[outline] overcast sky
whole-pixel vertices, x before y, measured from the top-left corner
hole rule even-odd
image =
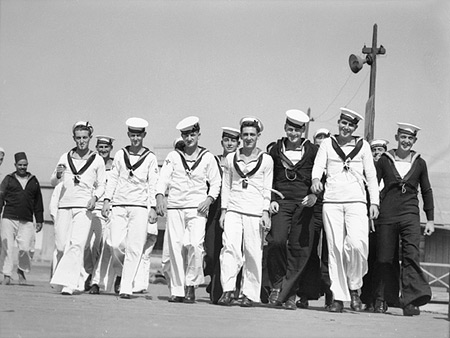
[[[361,55],[363,45],[371,46],[373,24],[378,23],[378,44],[386,47],[386,54],[377,60],[375,137],[388,139],[393,147],[396,122],[409,122],[422,127],[416,148],[427,161],[433,175],[448,174],[450,165],[450,116],[450,1],[361,1],[145,1],[121,0],[93,1],[33,0],[0,0],[0,144],[8,153],[0,172],[5,173],[13,170],[13,153],[26,150],[30,161],[29,169],[43,182],[47,182],[60,155],[72,147],[71,127],[77,120],[88,120],[94,125],[95,133],[114,136],[116,150],[127,144],[125,120],[133,116],[143,117],[150,122],[146,145],[154,149],[161,159],[178,135],[174,125],[185,116],[197,115],[201,122],[201,143],[215,153],[220,153],[221,126],[237,127],[241,116],[256,115],[266,126],[259,144],[261,148],[282,136],[286,110],[296,108],[306,111],[309,107],[315,120],[310,127],[310,134],[322,126],[335,131],[339,107],[346,106],[363,114],[368,96],[370,67],[366,65],[358,74],[352,74],[347,63],[350,53]],[[363,125],[357,133],[363,135]]]

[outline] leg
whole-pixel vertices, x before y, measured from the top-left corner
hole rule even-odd
[[[14,243],[16,236],[18,232],[18,221],[11,220],[7,218],[2,218],[1,236],[2,244],[1,253],[1,257],[0,259],[3,263],[2,272],[5,277],[9,277],[9,282],[12,274],[13,266],[13,261]],[[5,279],[4,284],[10,284]]]
[[[168,237],[168,244],[170,264],[170,288],[172,296],[179,297],[185,297],[185,266],[182,249],[183,249],[183,241],[185,229],[184,209],[169,209],[167,212],[167,224],[166,233]]]
[[[203,245],[204,241],[206,218],[198,213],[196,209],[189,209],[186,213],[186,229],[184,234],[183,245],[186,250],[186,258],[187,264],[185,282],[186,286],[198,286],[204,282],[203,267],[203,259],[204,249]]]
[[[35,232],[35,228],[33,222],[23,222],[19,221],[19,225],[17,237],[16,239],[19,251],[19,258],[18,269],[24,272],[29,272],[31,268],[31,264],[30,249],[32,244],[33,236]]]
[[[152,234],[147,233],[147,236],[140,262],[133,282],[133,292],[146,292],[148,288],[150,271],[151,259],[151,255],[154,246],[156,242],[157,236]]]

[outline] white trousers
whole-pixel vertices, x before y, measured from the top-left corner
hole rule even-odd
[[[147,208],[135,206],[113,206],[111,213],[111,245],[114,257],[119,264],[119,269],[118,273],[121,277],[120,294],[132,294],[132,287],[133,281],[137,272],[147,235],[148,212]]]
[[[133,292],[139,292],[146,291],[148,288],[150,272],[151,264],[151,254],[157,239],[157,235],[151,234],[147,234],[147,239],[144,246],[143,251],[137,272],[134,279],[133,284]]]
[[[100,257],[102,249],[104,232],[105,232],[106,220],[102,216],[100,210],[94,210],[92,213],[92,222],[84,252],[84,269],[88,275],[92,275]]]
[[[28,273],[31,268],[31,262],[30,251],[32,247],[32,242],[34,237],[35,229],[33,222],[29,222],[9,219],[10,218],[3,218],[2,220],[1,233],[0,231],[2,244],[1,249],[0,262],[3,262],[2,272],[4,275],[11,276],[13,269],[13,255],[15,242],[17,242],[19,253],[18,268],[23,271]]]
[[[262,278],[262,263],[263,241],[262,231],[259,223],[261,217],[246,215],[229,211],[225,214],[224,230],[222,238],[223,243],[223,247],[220,254],[221,276],[221,282],[224,292],[235,290],[237,276],[242,266],[242,285],[241,292],[250,299],[256,302],[260,302],[260,297]]]
[[[323,203],[323,215],[324,229],[326,233],[329,255],[329,272],[331,283],[331,289],[335,300],[346,301],[350,301],[350,295],[349,290],[357,290],[361,288],[363,283],[363,276],[367,273],[368,267],[367,261],[368,255],[368,227],[367,206],[363,203]]]
[[[197,209],[167,209],[167,241],[170,260],[170,289],[172,296],[185,297],[185,286],[198,286],[204,282],[203,265],[204,245],[203,247],[205,233],[206,217],[197,213]]]
[[[58,285],[75,290],[85,288],[79,284],[85,282],[82,278],[83,254],[91,225],[92,213],[85,208],[70,208],[66,209],[58,209],[55,225],[55,239],[57,262],[54,272],[50,282],[53,285]]]

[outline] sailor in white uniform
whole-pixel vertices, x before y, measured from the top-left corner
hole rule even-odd
[[[147,222],[155,223],[157,219],[155,208],[156,204],[154,199],[156,183],[158,178],[158,169],[156,156],[142,144],[146,134],[147,121],[133,116],[126,121],[128,128],[128,136],[130,140],[130,145],[119,150],[115,155],[113,164],[106,187],[102,216],[110,217],[111,227],[111,245],[113,249],[114,258],[118,261],[121,269],[120,297],[124,299],[131,299],[133,281],[135,277],[147,237]],[[110,215],[110,205],[112,201],[112,209]]]
[[[167,207],[167,226],[166,231],[170,260],[170,289],[171,295],[169,302],[195,303],[195,288],[204,282],[203,265],[205,228],[209,208],[219,194],[221,182],[220,172],[215,157],[206,149],[198,145],[200,133],[199,117],[189,116],[178,123],[176,127],[181,133],[184,143],[184,149],[171,151],[167,156],[163,164],[157,186],[157,209],[158,215],[164,215],[165,193],[168,188]]]

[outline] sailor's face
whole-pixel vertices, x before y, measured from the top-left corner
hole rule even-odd
[[[89,148],[89,144],[91,137],[88,130],[75,130],[73,138],[76,144],[76,146],[78,150],[85,150]]]
[[[3,162],[4,158],[4,153],[2,152],[0,152],[0,166]]]
[[[243,127],[241,132],[241,136],[244,148],[255,148],[256,146],[257,141],[260,135],[257,131],[256,127],[250,127]]]
[[[403,133],[398,133],[395,137],[395,138],[398,143],[398,148],[404,151],[410,151],[417,139],[415,136],[409,134]]]
[[[374,161],[378,161],[380,157],[386,150],[384,147],[380,146],[375,146],[371,148],[372,153],[374,160]]]
[[[301,136],[302,134],[305,129],[305,125],[304,125],[301,127],[300,128],[285,124],[284,130],[285,128],[286,135],[288,139],[291,143],[297,143],[301,140]]]
[[[198,131],[189,131],[191,132],[182,133],[181,136],[184,142],[186,147],[189,148],[197,146],[200,134]]]
[[[229,154],[230,153],[235,152],[239,144],[239,143],[238,139],[232,138],[225,136],[222,139],[221,144],[225,152],[225,153]]]
[[[338,122],[339,135],[342,137],[350,137],[357,128],[357,125],[345,119],[340,119]]]
[[[146,132],[130,132],[130,131],[127,133],[130,140],[131,145],[134,147],[141,147],[143,143],[143,139],[145,138],[146,134]]]
[[[112,146],[109,144],[103,143],[99,143],[98,145],[97,143],[96,149],[98,153],[102,158],[106,158],[110,157],[111,149],[112,151]]]
[[[321,134],[317,135],[314,139],[314,144],[318,146],[320,146],[324,139],[328,137],[324,134]]]

